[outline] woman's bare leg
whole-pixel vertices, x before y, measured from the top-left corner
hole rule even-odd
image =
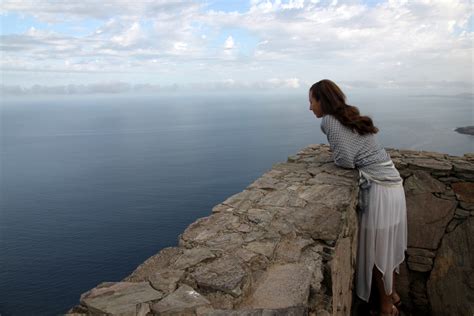
[[[373,276],[375,280],[379,294],[380,309],[380,313],[383,314],[390,314],[396,310],[392,302],[392,296],[390,295],[386,295],[382,278],[383,276],[381,272],[374,265],[373,270]]]
[[[397,273],[393,272],[393,280],[392,284],[393,284],[392,288],[392,292],[391,297],[393,303],[398,303],[400,300],[400,298],[397,292],[396,293],[395,280],[396,274]]]

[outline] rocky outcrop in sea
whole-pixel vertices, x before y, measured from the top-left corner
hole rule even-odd
[[[473,135],[474,135],[474,126],[468,126],[464,127],[459,127],[455,129],[455,131],[462,134]]]

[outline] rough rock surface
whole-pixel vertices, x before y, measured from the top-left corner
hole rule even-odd
[[[356,308],[350,309],[358,301],[353,292],[358,230],[357,219],[358,171],[340,168],[333,163],[329,146],[313,144],[304,148],[286,162],[276,164],[242,191],[231,196],[211,209],[210,214],[191,223],[179,237],[177,246],[165,248],[147,260],[121,282],[104,282],[81,296],[80,304],[70,309],[69,314],[179,315],[346,315],[361,315]],[[409,247],[396,284],[405,306],[416,315],[472,315],[473,289],[472,266],[474,198],[474,154],[467,154],[461,157],[440,153],[386,148],[403,178],[407,201],[407,211],[409,234]]]
[[[130,305],[130,310],[149,310],[148,314],[165,315],[304,315],[310,313],[344,315],[351,309],[357,225],[356,216],[357,189],[357,170],[345,170],[333,165],[328,145],[310,145],[288,159],[287,163],[278,163],[242,191],[231,196],[213,208],[210,215],[196,220],[179,235],[178,246],[166,248],[140,265],[125,281],[148,286],[159,295],[146,301],[138,300],[136,306]],[[344,278],[336,287],[342,291],[333,297],[331,280],[335,278]],[[70,311],[83,311],[96,312],[89,305],[81,304]],[[109,312],[111,307],[104,306],[100,311]],[[338,306],[338,311],[333,310],[333,306]]]
[[[474,154],[466,154],[462,157],[430,152],[388,149],[403,179],[407,203],[408,233],[408,248],[405,261],[400,268],[400,275],[396,284],[404,305],[410,310],[412,315],[472,315],[474,291],[471,275],[474,275],[472,257],[472,238],[466,236],[473,231],[472,219],[474,207]]]
[[[474,183],[464,182],[457,182],[452,185],[454,191],[456,195],[459,200],[468,203],[474,203]]]
[[[408,225],[408,247],[424,248],[429,249],[437,249],[446,229],[446,226],[453,217],[456,206],[456,201],[438,198],[431,193],[413,194],[406,193]]]
[[[437,252],[436,260],[428,281],[427,287],[432,309],[432,315],[447,315],[466,316],[474,315],[474,276],[473,272],[474,262],[474,218],[471,217],[462,223],[451,233],[447,234]]]
[[[289,264],[273,265],[264,272],[258,284],[253,292],[239,307],[239,309],[282,309],[297,306],[303,306],[307,305],[310,288],[311,277],[312,271],[307,268],[304,264],[290,263]]]
[[[194,315],[198,310],[202,312],[212,309],[211,304],[206,298],[201,295],[191,287],[185,284],[183,284],[175,291],[160,301],[152,305],[151,311],[160,315]]]
[[[115,315],[135,315],[140,308],[140,304],[159,299],[163,297],[163,293],[159,292],[152,288],[148,282],[140,282],[136,283],[130,282],[105,282],[93,289],[81,295],[81,304],[87,307],[92,313],[109,313]]]

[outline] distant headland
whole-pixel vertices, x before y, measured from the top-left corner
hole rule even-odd
[[[474,126],[467,126],[465,127],[459,127],[454,130],[457,132],[463,134],[474,135]]]

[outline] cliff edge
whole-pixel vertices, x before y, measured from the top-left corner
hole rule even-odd
[[[357,220],[358,170],[342,169],[333,164],[328,145],[313,144],[304,148],[285,163],[278,163],[239,193],[235,194],[213,208],[211,214],[195,221],[179,236],[178,246],[165,248],[147,260],[121,282],[104,282],[80,296],[80,304],[69,310],[68,315],[93,315],[98,314],[131,315],[342,315],[357,314],[357,300],[352,292],[357,248]],[[407,251],[397,286],[405,305],[417,315],[472,315],[474,311],[473,247],[474,241],[474,154],[466,154],[462,157],[423,151],[398,150],[386,148],[403,178],[407,201],[409,237]]]

